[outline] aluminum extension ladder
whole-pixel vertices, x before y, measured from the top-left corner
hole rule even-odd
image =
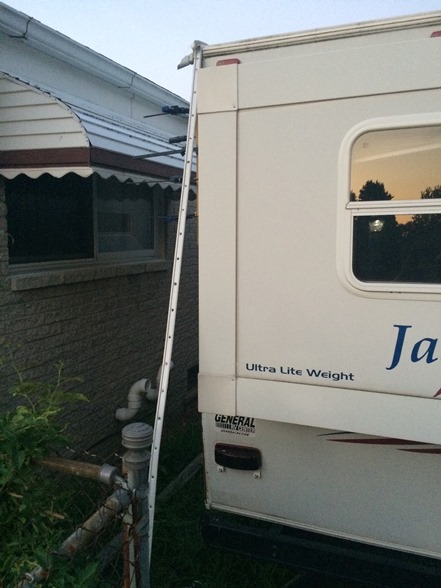
[[[160,448],[167,395],[175,328],[177,304],[178,299],[187,214],[188,201],[195,143],[197,99],[196,91],[197,75],[202,59],[202,48],[204,44],[197,40],[192,44],[193,53],[183,59],[177,69],[194,64],[193,74],[192,91],[190,104],[184,167],[183,173],[174,257],[165,341],[161,370],[152,446],[149,474],[149,496],[148,500],[149,516],[149,548],[151,557],[155,508],[157,478]]]

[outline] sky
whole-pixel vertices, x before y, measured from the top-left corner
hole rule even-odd
[[[195,39],[211,44],[227,42],[250,38],[392,17],[441,10],[441,0],[2,0],[8,5],[32,17],[177,94],[187,99],[191,91],[191,68],[177,71],[177,65],[183,57],[191,52],[191,45]]]

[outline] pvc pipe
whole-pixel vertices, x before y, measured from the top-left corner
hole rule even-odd
[[[146,393],[148,398],[151,387],[151,382],[147,379],[141,379],[133,384],[130,389],[128,395],[128,406],[126,407],[117,409],[115,413],[115,418],[120,421],[127,421],[134,417],[137,413],[142,404],[141,395],[142,393]]]
[[[151,388],[148,390],[146,395],[148,400],[153,401],[157,400],[160,386],[160,382],[162,366],[160,366],[157,373],[156,382],[156,387],[155,389]],[[170,370],[174,368],[174,364],[173,361],[170,361]]]

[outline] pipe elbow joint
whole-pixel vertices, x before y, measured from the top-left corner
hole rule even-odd
[[[142,403],[142,394],[146,393],[148,397],[151,387],[151,382],[147,379],[141,379],[132,385],[129,391],[127,401],[127,407],[117,409],[115,413],[115,418],[120,421],[125,421],[129,420],[135,416],[140,408]]]
[[[127,407],[123,407],[125,408],[118,408],[115,413],[115,418],[119,421],[125,421],[129,420],[135,416],[138,410],[139,409],[131,409]]]
[[[157,400],[158,396],[158,392],[159,390],[157,387],[156,389],[150,388],[147,393],[147,398],[149,401],[153,401]]]

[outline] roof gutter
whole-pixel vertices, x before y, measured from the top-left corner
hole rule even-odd
[[[125,67],[75,41],[21,12],[15,10],[0,2],[0,31],[14,40],[22,42],[63,62],[76,67],[83,71],[120,88],[126,89],[143,98],[159,106],[169,102],[182,106],[188,106],[188,102],[171,92]]]

